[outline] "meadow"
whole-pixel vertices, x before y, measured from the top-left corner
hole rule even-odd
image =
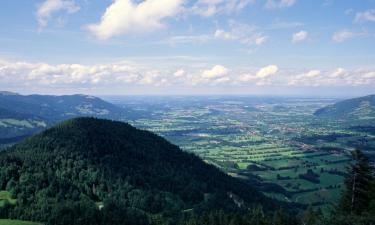
[[[16,204],[17,200],[12,198],[11,193],[6,191],[0,191],[0,207],[4,206],[7,202],[8,203],[12,205]]]
[[[40,223],[26,221],[16,220],[3,219],[0,219],[0,225],[43,225]]]

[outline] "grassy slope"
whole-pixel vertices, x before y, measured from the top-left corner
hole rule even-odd
[[[0,219],[0,225],[43,225],[40,223],[26,221],[14,220],[3,219]]]
[[[14,199],[12,199],[11,194],[9,192],[5,191],[0,191],[0,207],[2,207],[5,203],[6,202],[10,203],[11,204],[16,204],[16,200]]]

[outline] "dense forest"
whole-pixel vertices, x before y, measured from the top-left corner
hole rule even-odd
[[[80,118],[69,120],[0,152],[0,191],[9,194],[12,201],[4,201],[0,208],[0,218],[9,218],[42,222],[48,225],[57,224],[83,225],[108,224],[122,225],[145,224],[228,225],[273,224],[277,225],[308,224],[375,224],[375,188],[372,168],[369,166],[368,159],[359,150],[353,153],[354,163],[348,169],[348,176],[346,180],[347,191],[343,193],[342,199],[333,210],[333,217],[323,215],[319,210],[283,203],[267,198],[247,183],[227,175],[211,165],[205,163],[195,155],[184,152],[164,139],[150,132],[137,129],[125,123],[89,118]]]
[[[160,221],[173,223],[187,215],[203,216],[202,212],[222,210],[226,212],[240,212],[260,203],[265,211],[274,210],[281,204],[270,200],[247,184],[223,173],[214,167],[205,163],[196,156],[182,151],[162,138],[152,133],[136,129],[125,123],[88,118],[80,118],[67,121],[26,140],[0,153],[0,189],[9,192],[18,203],[14,205],[8,204],[1,208],[1,216],[13,218],[45,222],[52,224],[142,224]]]

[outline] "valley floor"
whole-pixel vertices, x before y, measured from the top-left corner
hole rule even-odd
[[[206,161],[215,165],[233,176],[245,179],[251,182],[260,182],[262,190],[266,195],[282,200],[324,207],[329,207],[336,202],[343,187],[343,181],[349,160],[349,151],[359,147],[366,147],[367,153],[371,155],[375,146],[375,136],[355,129],[355,124],[345,124],[334,121],[324,121],[313,116],[314,111],[330,103],[332,99],[258,99],[250,98],[220,99],[208,99],[196,97],[170,98],[153,100],[141,99],[123,99],[116,102],[126,108],[138,108],[142,117],[130,122],[137,127],[153,131],[165,137],[170,141],[180,146],[185,150],[197,154]]]

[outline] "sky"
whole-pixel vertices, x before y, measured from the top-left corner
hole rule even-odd
[[[0,10],[0,90],[29,94],[69,94],[78,93],[98,95],[275,95],[332,96],[356,96],[375,93],[375,0],[99,0],[2,0]]]

